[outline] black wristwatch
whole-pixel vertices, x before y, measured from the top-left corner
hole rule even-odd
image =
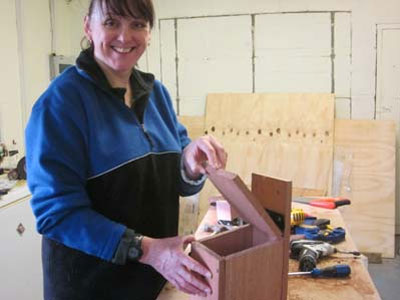
[[[141,246],[142,244],[143,235],[138,234],[134,234],[134,236],[129,246],[128,253],[128,259],[131,261],[138,261],[141,257],[143,255],[143,251]]]

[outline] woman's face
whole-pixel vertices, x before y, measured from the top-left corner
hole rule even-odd
[[[87,38],[92,41],[94,49],[94,55],[96,60],[103,68],[105,67],[117,74],[131,73],[130,72],[146,49],[150,39],[150,27],[148,22],[143,19],[137,19],[129,16],[123,17],[103,12],[99,5],[95,5],[92,16],[85,18],[84,24],[84,28]]]

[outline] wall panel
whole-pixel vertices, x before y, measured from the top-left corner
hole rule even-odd
[[[275,14],[257,15],[255,23],[255,80],[256,92],[310,92],[329,93],[332,89],[331,36],[331,13],[299,13],[297,14]]]

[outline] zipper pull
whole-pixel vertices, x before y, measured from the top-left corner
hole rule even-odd
[[[142,123],[140,124],[143,131],[147,139],[150,144],[151,148],[155,147],[154,146],[153,142],[150,136],[150,135],[145,128],[144,124]]]

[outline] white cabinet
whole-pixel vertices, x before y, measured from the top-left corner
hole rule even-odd
[[[41,236],[35,231],[35,220],[29,202],[30,196],[10,203],[5,206],[0,208],[0,299],[5,300],[38,300],[43,299],[42,288],[41,247]],[[0,206],[2,204],[0,199]]]

